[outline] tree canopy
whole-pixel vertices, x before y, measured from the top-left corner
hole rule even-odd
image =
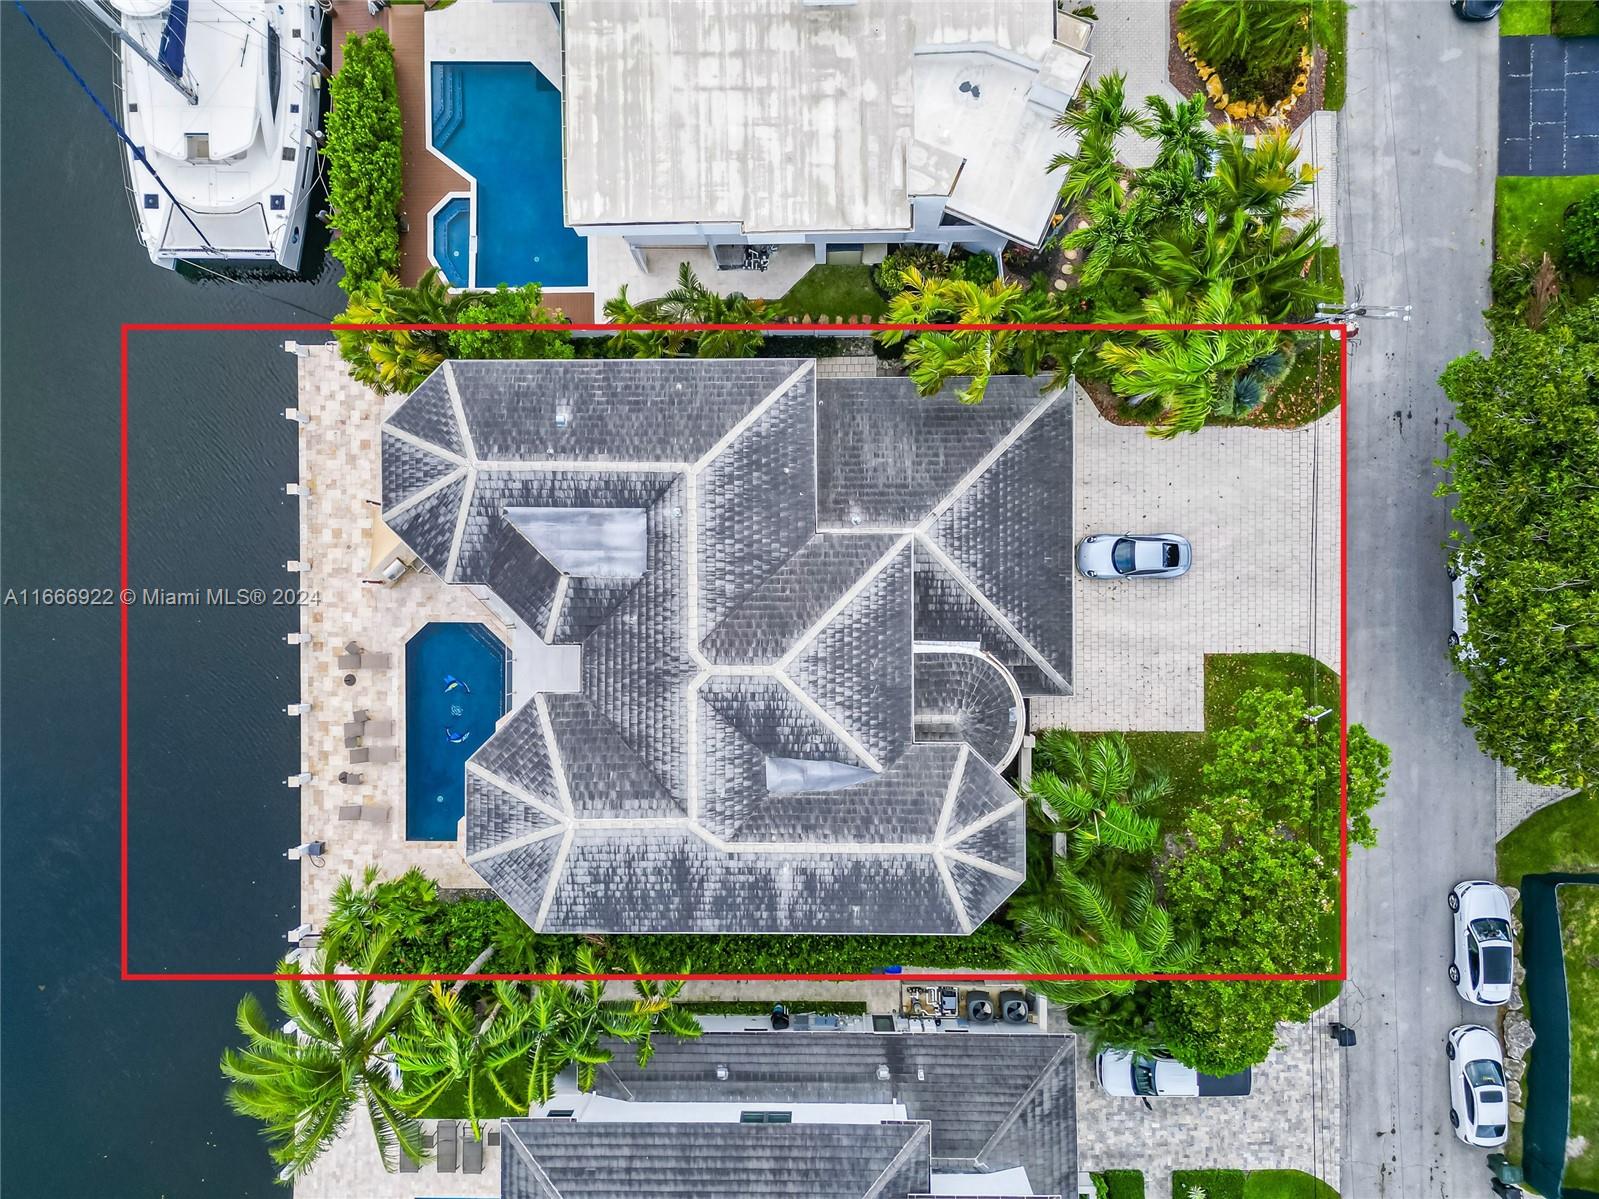
[[[341,285],[352,291],[384,272],[399,270],[399,213],[403,190],[401,143],[402,116],[398,101],[392,45],[383,30],[374,30],[363,37],[351,34],[345,40],[342,66],[329,83],[330,107],[326,123],[326,142],[321,151],[329,164],[329,202],[337,235],[329,250],[346,268]]]
[[[1510,321],[1498,328],[1491,357],[1474,352],[1451,363],[1441,378],[1460,427],[1445,432],[1447,480],[1437,493],[1455,498],[1454,516],[1464,529],[1451,535],[1450,565],[1466,575],[1466,641],[1455,649],[1455,663],[1468,682],[1463,715],[1483,748],[1533,783],[1582,786],[1599,771],[1599,300],[1591,300],[1534,331]]]

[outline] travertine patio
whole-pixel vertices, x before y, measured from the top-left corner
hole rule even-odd
[[[307,421],[300,428],[299,482],[310,492],[301,500],[301,587],[316,598],[302,608],[301,697],[312,709],[301,718],[302,768],[312,779],[300,788],[302,839],[327,844],[320,865],[302,862],[301,919],[320,927],[336,880],[374,865],[387,877],[417,865],[445,887],[482,887],[482,880],[467,865],[459,842],[407,841],[405,835],[405,714],[403,681],[406,641],[428,621],[481,621],[509,645],[511,635],[501,621],[466,589],[447,586],[430,574],[412,570],[391,587],[374,581],[373,529],[380,527],[378,427],[385,405],[382,397],[350,379],[332,344],[300,347],[298,408]],[[387,765],[351,764],[342,729],[355,709],[367,709],[375,721],[395,721],[395,736],[380,743],[398,747],[400,760]],[[369,653],[389,654],[389,669],[345,672],[335,662],[352,640]],[[340,821],[338,808],[358,803],[379,820]],[[346,770],[363,776],[361,785],[341,784],[338,775]]]

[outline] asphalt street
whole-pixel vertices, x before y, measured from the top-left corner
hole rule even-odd
[[[1366,321],[1353,354],[1349,395],[1348,631],[1352,717],[1393,748],[1393,772],[1386,801],[1376,811],[1380,848],[1355,852],[1351,866],[1350,977],[1341,1002],[1341,1019],[1357,1028],[1358,1045],[1345,1051],[1342,1195],[1347,1199],[1465,1199],[1489,1195],[1484,1153],[1458,1143],[1450,1128],[1443,1038],[1452,1025],[1492,1014],[1461,1002],[1446,977],[1451,929],[1445,894],[1462,877],[1493,877],[1495,771],[1459,718],[1462,688],[1448,660],[1449,592],[1440,549],[1448,528],[1447,504],[1432,495],[1441,473],[1434,467],[1452,411],[1436,379],[1451,357],[1489,345],[1480,311],[1487,306],[1495,170],[1499,50],[1496,24],[1459,22],[1443,0],[1362,0],[1349,11],[1349,99],[1340,120],[1340,237],[1346,280],[1372,304],[1414,304],[1413,321]]]

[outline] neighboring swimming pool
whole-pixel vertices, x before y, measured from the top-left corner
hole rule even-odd
[[[406,835],[408,840],[454,840],[464,807],[466,761],[494,731],[497,722],[507,709],[507,652],[505,646],[480,623],[434,622],[426,625],[406,644]]]
[[[430,70],[432,146],[476,180],[475,200],[453,198],[435,214],[431,232],[434,259],[454,285],[483,288],[534,283],[555,287],[587,285],[587,241],[565,226],[563,218],[560,92],[530,63],[475,63],[433,62]],[[476,229],[475,251],[455,259],[465,229]],[[470,260],[470,271],[455,265]]]

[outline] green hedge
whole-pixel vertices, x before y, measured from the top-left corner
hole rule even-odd
[[[686,935],[604,936],[607,963],[618,969],[634,951],[646,972],[673,973],[689,964],[695,971],[710,973],[868,973],[893,964],[963,970],[1005,969],[1000,947],[1014,939],[1013,932],[993,921],[967,936]],[[462,972],[492,940],[505,905],[499,899],[474,897],[442,902],[420,928],[397,939],[390,960],[397,972]],[[545,963],[553,956],[569,969],[579,946],[593,939],[570,935],[529,933],[522,941],[522,963],[490,962],[490,972],[533,972],[532,962]]]
[[[374,30],[363,38],[352,34],[345,41],[342,66],[329,85],[331,105],[326,124],[326,141],[322,151],[328,162],[329,201],[337,237],[330,243],[330,252],[345,265],[344,287],[348,291],[384,272],[399,272],[399,213],[403,192],[401,142],[402,119],[397,95],[392,46],[383,30]]]
[[[1128,1169],[1115,1169],[1096,1172],[1091,1176],[1096,1185],[1098,1199],[1145,1199],[1146,1194],[1144,1177],[1141,1171]]]
[[[1172,1176],[1172,1199],[1188,1199],[1190,1187],[1199,1187],[1203,1189],[1205,1199],[1245,1199],[1245,1171],[1225,1169],[1175,1170]]]

